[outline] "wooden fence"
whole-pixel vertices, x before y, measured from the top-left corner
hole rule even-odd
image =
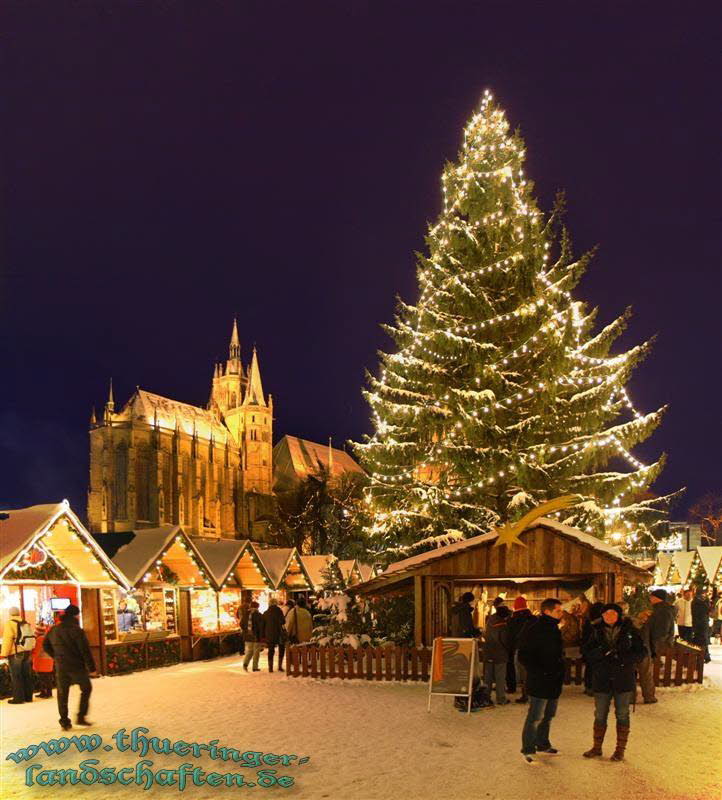
[[[357,649],[347,646],[292,645],[287,650],[286,667],[288,676],[295,677],[358,679],[372,681],[428,681],[431,658],[431,648],[401,647],[362,647]],[[704,662],[702,653],[678,642],[671,650],[655,659],[654,672],[655,686],[668,686],[702,682]],[[566,659],[565,683],[580,685],[583,681],[584,668],[582,658]]]

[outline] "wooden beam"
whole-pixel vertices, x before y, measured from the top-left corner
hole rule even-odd
[[[423,593],[422,578],[419,574],[414,577],[414,640],[416,648],[423,646]]]

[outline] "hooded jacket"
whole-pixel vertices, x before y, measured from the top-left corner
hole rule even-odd
[[[640,635],[629,618],[622,618],[613,626],[608,626],[604,621],[594,627],[593,631],[582,646],[583,655],[593,667],[592,688],[595,693],[621,693],[634,691],[636,683],[635,672],[636,666],[645,656],[647,652]],[[618,629],[612,642],[607,633],[611,627]]]
[[[497,663],[504,663],[509,660],[510,648],[509,644],[510,638],[508,627],[509,617],[501,617],[496,613],[487,618],[484,634],[483,657],[485,661],[491,661]]]

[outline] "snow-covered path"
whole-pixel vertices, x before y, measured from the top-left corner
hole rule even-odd
[[[425,686],[291,679],[280,673],[244,673],[237,657],[95,680],[90,717],[98,722],[93,728],[69,732],[101,734],[105,745],[117,729],[144,726],[154,735],[187,742],[211,742],[246,750],[311,757],[303,766],[269,767],[296,780],[291,788],[188,786],[181,796],[197,799],[240,795],[340,800],[423,800],[442,796],[458,800],[496,798],[510,800],[650,798],[684,800],[719,797],[722,791],[722,689],[694,687],[690,690],[660,690],[658,705],[636,707],[626,762],[581,759],[581,752],[591,744],[592,704],[577,687],[565,688],[551,738],[563,755],[531,768],[521,762],[519,737],[525,708],[514,704],[463,716],[453,709],[450,698],[436,698],[427,715]],[[0,792],[3,798],[123,798],[135,796],[179,796],[177,788],[155,786],[146,793],[137,785],[25,787],[25,767],[5,760],[6,753],[60,735],[55,701],[37,700],[32,705],[14,706],[2,702],[2,780]],[[41,756],[30,760],[48,770],[75,767],[85,758],[98,758],[102,766],[133,767],[139,758],[131,752],[103,751]],[[207,757],[150,754],[155,769],[172,769],[186,761],[218,773],[241,772],[252,782],[256,771]],[[71,692],[71,711],[77,706],[76,686]]]

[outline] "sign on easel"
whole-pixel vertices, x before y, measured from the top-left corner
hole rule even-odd
[[[478,644],[476,638],[450,638],[438,637],[433,640],[427,711],[431,710],[431,695],[462,696],[467,698],[467,714],[471,709],[473,680],[477,670],[478,656]]]

